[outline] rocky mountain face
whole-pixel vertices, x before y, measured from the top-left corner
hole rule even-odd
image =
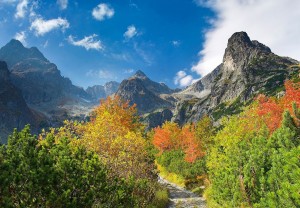
[[[230,37],[225,52],[222,63],[218,66],[210,73],[195,83],[185,89],[178,91],[170,89],[166,85],[154,82],[147,77],[143,72],[139,71],[133,76],[122,82],[116,94],[126,100],[130,100],[131,104],[136,103],[139,113],[143,115],[143,121],[151,128],[161,125],[164,121],[169,120],[175,121],[181,125],[188,122],[193,122],[198,120],[205,115],[209,115],[216,121],[223,115],[229,115],[240,112],[242,107],[250,103],[260,92],[269,95],[275,95],[283,90],[283,85],[285,80],[299,73],[299,62],[287,57],[282,57],[272,53],[271,49],[258,41],[250,40],[246,32],[237,32]]]
[[[281,57],[273,53],[268,47],[257,41],[251,41],[246,32],[236,32],[229,38],[227,47],[223,58],[223,62],[213,71],[200,80],[178,94],[185,95],[190,95],[189,99],[183,99],[178,102],[174,111],[174,115],[173,120],[181,124],[194,121],[199,119],[205,114],[211,115],[215,120],[219,119],[220,115],[228,112],[232,113],[260,93],[273,95],[282,90],[283,83],[288,78],[299,71],[298,66],[299,62],[290,58],[285,57]]]
[[[171,89],[164,84],[155,82],[151,80],[141,71],[137,71],[135,75],[127,79],[122,81],[116,93],[116,95],[125,100],[129,100],[131,104],[136,104],[138,109],[139,113],[143,114],[167,108],[171,108],[174,104],[169,100],[165,99],[163,95],[166,94],[170,94],[175,91]]]
[[[100,99],[105,98],[117,92],[118,88],[120,84],[120,83],[114,81],[110,81],[110,82],[105,83],[105,85],[95,85],[86,89],[86,91],[92,98],[94,100],[98,102]]]
[[[22,43],[17,40],[11,40],[10,42],[0,49],[0,59],[6,62],[11,72],[11,77],[12,81],[16,86],[22,90],[22,93],[27,103],[32,104],[38,104],[55,100],[62,97],[67,96],[81,97],[87,99],[89,98],[89,95],[81,88],[74,86],[71,81],[67,78],[61,76],[60,72],[57,68],[56,65],[47,60],[39,50],[35,47],[29,48],[25,48]]]
[[[10,74],[11,81],[16,87],[20,89],[24,99],[29,107],[35,111],[47,117],[49,125],[54,126],[59,126],[64,119],[83,117],[92,109],[91,98],[84,90],[84,89],[73,85],[69,79],[62,76],[56,65],[47,60],[41,52],[35,47],[29,48],[25,48],[22,43],[16,40],[11,40],[10,42],[0,49],[0,59],[7,63]]]
[[[0,143],[6,143],[6,139],[9,134],[11,134],[14,128],[21,129],[27,124],[30,123],[34,131],[36,131],[39,125],[43,118],[39,115],[31,110],[27,105],[24,99],[20,90],[11,82],[10,75],[6,62],[0,61]]]

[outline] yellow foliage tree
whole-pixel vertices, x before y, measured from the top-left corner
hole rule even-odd
[[[126,178],[133,176],[136,178],[140,178],[149,177],[152,173],[153,168],[146,150],[146,141],[143,137],[144,127],[139,121],[139,118],[135,106],[130,106],[128,102],[123,101],[118,97],[113,98],[108,98],[102,101],[100,105],[95,109],[91,117],[91,121],[85,123],[77,127],[81,139],[77,140],[77,142],[81,142],[88,148],[97,152],[104,163],[111,169],[113,173]]]

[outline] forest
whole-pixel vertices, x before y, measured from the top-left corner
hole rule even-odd
[[[156,180],[159,174],[171,181],[185,187],[206,198],[209,207],[300,207],[300,83],[296,80],[285,82],[285,94],[280,97],[269,97],[259,94],[250,105],[244,108],[238,115],[226,116],[216,125],[209,116],[204,116],[200,121],[180,126],[173,122],[168,122],[150,131],[145,131],[145,127],[141,122],[135,106],[117,97],[104,99],[93,112],[88,121],[83,122],[73,121],[66,121],[62,127],[45,130],[38,135],[31,135],[29,125],[20,131],[15,130],[8,139],[8,144],[0,146],[0,207],[166,207],[168,200],[168,191]]]

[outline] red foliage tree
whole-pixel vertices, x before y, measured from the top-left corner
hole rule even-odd
[[[259,95],[257,99],[258,103],[257,114],[262,117],[262,118],[266,124],[272,134],[281,124],[282,120],[282,115],[285,109],[287,109],[290,111],[291,115],[295,115],[292,108],[292,104],[295,103],[299,109],[300,105],[300,83],[294,83],[290,81],[286,81],[285,83],[285,87],[286,91],[284,96],[278,99],[273,98],[269,98],[264,95]]]

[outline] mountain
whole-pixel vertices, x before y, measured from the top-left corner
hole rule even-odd
[[[111,82],[107,82],[104,86],[104,89],[106,96],[109,96],[117,92],[117,91],[119,87],[120,83],[119,83],[115,81],[109,81]]]
[[[21,91],[17,87],[13,85],[10,78],[10,74],[6,63],[0,60],[0,139],[1,143],[6,143],[6,139],[8,135],[12,133],[13,129],[16,128],[19,130],[23,128],[26,124],[30,123],[33,130],[36,132],[38,125],[42,124],[42,116],[39,115],[31,110],[27,105],[23,97]]]
[[[17,40],[11,40],[10,42],[0,49],[0,59],[6,62],[11,72],[11,77],[13,82],[17,87],[21,89],[24,97],[27,103],[32,104],[37,104],[52,101],[58,98],[63,97],[67,95],[71,95],[75,97],[81,97],[87,99],[89,98],[88,94],[81,88],[74,86],[68,78],[62,77],[56,65],[47,60],[41,52],[35,47],[29,48],[25,48],[22,43]]]
[[[129,100],[131,104],[136,104],[138,110],[140,114],[149,113],[153,112],[153,111],[167,108],[171,108],[173,104],[172,101],[165,99],[164,96],[165,95],[175,92],[175,91],[169,88],[164,84],[155,82],[149,79],[143,72],[139,70],[131,77],[127,79],[122,81],[116,93],[116,95],[125,100]]]
[[[95,85],[91,87],[88,87],[86,90],[86,91],[92,98],[94,100],[98,100],[102,98],[105,98],[106,96],[105,90],[103,85]]]
[[[93,100],[98,101],[99,101],[99,99],[105,98],[113,94],[117,91],[120,84],[120,83],[114,81],[110,81],[110,82],[105,83],[105,85],[95,85],[86,89],[86,92],[91,96]]]
[[[183,99],[178,102],[174,111],[173,120],[181,124],[194,121],[199,119],[205,114],[211,115],[215,120],[219,119],[221,115],[231,114],[239,111],[241,107],[251,101],[257,94],[262,93],[270,95],[275,95],[282,90],[284,81],[288,78],[299,72],[299,62],[290,58],[279,56],[271,52],[270,48],[255,40],[251,41],[246,32],[236,32],[229,39],[222,62],[217,68],[197,82],[177,94],[183,97],[189,96],[189,99]]]
[[[28,106],[38,112],[45,115],[48,119],[51,126],[58,126],[65,119],[80,117],[82,118],[90,112],[93,106],[91,103],[91,98],[84,90],[84,89],[73,85],[69,79],[62,76],[56,65],[47,60],[44,56],[36,47],[28,48],[24,47],[21,42],[12,39],[10,42],[0,49],[0,59],[7,63],[12,83],[21,90],[23,96]]]

